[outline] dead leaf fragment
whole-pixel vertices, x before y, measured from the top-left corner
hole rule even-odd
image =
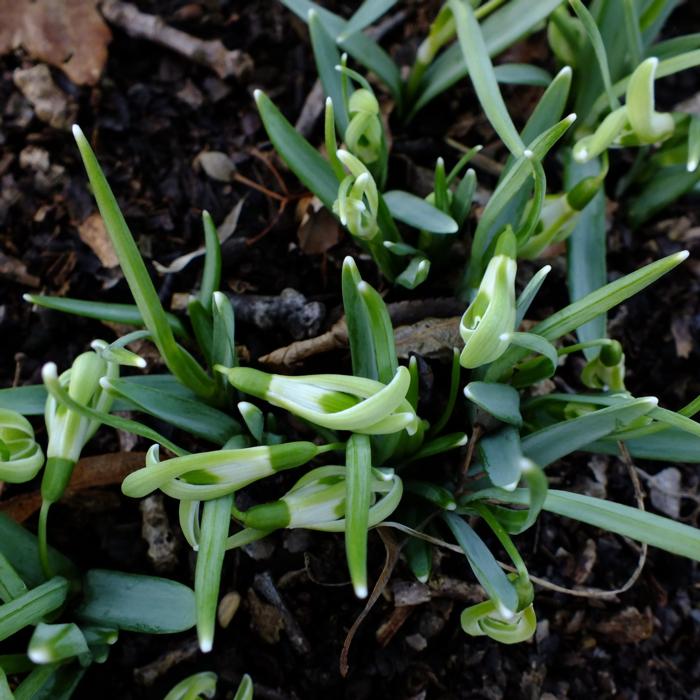
[[[662,470],[656,474],[647,478],[647,485],[650,490],[650,499],[653,506],[663,513],[674,519],[680,518],[681,498],[681,473],[676,467],[669,467]]]
[[[21,47],[32,57],[61,69],[77,85],[95,85],[99,79],[107,59],[107,47],[111,39],[111,31],[96,8],[96,0],[0,0],[0,55],[4,54]]]
[[[247,593],[247,604],[251,619],[251,627],[258,634],[262,640],[268,644],[276,644],[280,639],[280,633],[285,627],[284,619],[276,607],[263,602],[251,588]]]
[[[674,317],[671,324],[671,330],[675,345],[676,353],[679,358],[687,359],[690,355],[693,349],[693,339],[689,327],[690,319],[689,315],[683,315]]]
[[[427,318],[410,325],[397,327],[394,332],[396,343],[397,356],[404,359],[409,357],[410,353],[415,353],[428,358],[451,358],[454,347],[462,348],[463,342],[459,334],[460,317],[450,318]]]
[[[40,282],[39,278],[28,273],[26,267],[22,261],[14,257],[6,255],[0,252],[0,278],[8,279],[17,283],[35,288],[39,286]]]
[[[105,268],[112,268],[119,265],[119,261],[102,218],[99,213],[92,213],[78,226],[78,230],[81,240],[90,247]]]
[[[76,466],[70,483],[65,493],[66,499],[78,492],[93,487],[120,484],[127,475],[144,465],[146,453],[141,452],[119,452],[84,458],[80,459]],[[41,505],[41,494],[39,490],[32,492],[20,494],[5,501],[0,501],[0,510],[18,522],[22,522],[38,511]]]
[[[48,68],[45,64],[40,64],[27,69],[16,69],[13,74],[13,80],[15,84],[33,106],[37,117],[52,127],[57,129],[68,130],[75,120],[77,113],[77,105],[55,84]]]
[[[297,214],[300,220],[300,224],[297,234],[300,248],[306,255],[322,255],[339,242],[342,234],[337,220],[322,204],[316,197],[309,197],[300,201],[297,207]]]
[[[195,165],[201,167],[208,176],[213,179],[222,182],[230,182],[236,170],[235,165],[229,156],[222,152],[218,151],[204,151],[197,155],[195,159]]]
[[[636,643],[650,638],[653,633],[654,619],[650,609],[646,607],[643,613],[631,605],[611,618],[596,625],[596,630],[616,644],[627,644]]]

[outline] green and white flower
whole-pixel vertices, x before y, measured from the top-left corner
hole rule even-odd
[[[475,298],[462,317],[460,324],[460,334],[465,344],[460,356],[460,363],[463,367],[471,369],[494,361],[504,353],[510,344],[507,334],[514,332],[516,319],[515,280],[517,268],[515,259],[516,251],[516,242],[514,234],[509,230],[500,235],[495,253],[489,262]]]
[[[11,483],[20,483],[30,480],[37,474],[44,462],[44,455],[39,445],[35,440],[34,431],[30,423],[25,417],[14,411],[6,409],[0,409],[0,481],[5,481]]]
[[[330,374],[309,375],[292,377],[267,373],[250,368],[219,369],[225,371],[231,384],[239,390],[267,401],[317,425],[334,430],[345,430],[368,435],[394,433],[405,429],[411,436],[418,429],[419,421],[414,409],[406,399],[411,380],[409,371],[401,365],[389,384],[361,377]]]
[[[331,465],[315,469],[303,476],[281,500],[252,507],[244,512],[236,512],[236,516],[248,527],[256,530],[267,531],[283,528],[302,528],[341,533],[345,529],[346,467]],[[368,527],[374,527],[388,517],[399,504],[403,490],[402,480],[390,470],[373,469],[370,487],[372,493],[369,511]]]
[[[140,498],[158,489],[174,498],[188,500],[207,500],[220,497],[238,490],[258,480],[284,470],[301,466],[318,455],[333,448],[333,446],[318,446],[310,442],[298,441],[279,445],[259,446],[237,449],[227,449],[188,455],[160,461],[158,445],[152,445],[147,454],[145,467],[128,475],[122,484],[122,492],[129,497]]]

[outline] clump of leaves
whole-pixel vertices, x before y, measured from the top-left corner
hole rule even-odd
[[[325,157],[302,138],[263,93],[255,96],[269,138],[302,182],[334,213],[389,280],[410,289],[425,281],[432,264],[451,265],[450,247],[469,219],[477,178],[466,166],[477,150],[470,148],[449,172],[438,158],[432,193],[424,199],[403,190],[386,191],[389,157],[380,101],[371,84],[348,65],[347,53],[385,82],[404,118],[411,119],[424,104],[467,73],[489,121],[510,153],[501,176],[474,229],[458,291],[465,305],[442,403],[426,406],[417,358],[399,364],[389,312],[380,293],[364,280],[351,256],[342,265],[342,294],[352,362],[351,373],[281,376],[238,365],[232,304],[220,290],[221,251],[213,220],[203,213],[206,253],[201,282],[182,320],[164,311],[145,264],[88,141],[78,127],[73,131],[97,202],[133,297],[130,306],[33,295],[27,300],[51,309],[132,325],[136,330],[110,343],[98,340],[61,375],[51,362],[43,368],[44,385],[0,391],[0,477],[15,483],[32,479],[44,465],[38,541],[17,525],[0,542],[0,629],[6,637],[33,625],[28,656],[7,657],[8,673],[31,672],[18,688],[59,683],[67,699],[87,664],[102,660],[118,629],[164,632],[196,625],[201,650],[212,650],[222,567],[226,552],[288,527],[343,533],[350,577],[357,597],[368,596],[367,539],[376,526],[396,527],[410,536],[403,551],[418,581],[430,579],[433,546],[461,550],[484,592],[484,601],[462,612],[463,631],[512,644],[532,637],[536,623],[534,587],[516,539],[548,511],[700,561],[700,531],[635,507],[548,487],[547,468],[577,451],[629,455],[634,459],[700,462],[699,398],[677,412],[660,407],[655,397],[635,397],[626,389],[624,348],[607,336],[606,313],[677,267],[688,255],[681,250],[607,284],[605,275],[604,194],[609,148],[635,146],[649,162],[685,138],[685,167],[697,164],[698,129],[692,119],[655,111],[653,80],[698,62],[693,38],[654,46],[662,61],[646,56],[673,3],[599,2],[590,11],[578,0],[571,0],[575,18],[555,0],[472,3],[449,0],[439,12],[405,81],[387,55],[361,31],[394,3],[367,1],[348,22],[308,1],[290,0],[284,3],[307,20],[319,73],[327,95],[324,127]],[[82,577],[49,546],[49,508],[63,494],[84,445],[101,426],[125,430],[152,442],[143,467],[124,479],[122,493],[136,499],[158,490],[179,501],[180,527],[197,557],[193,591],[171,581],[93,570]],[[538,259],[553,243],[567,241],[570,304],[535,323],[522,324],[551,269],[545,264],[521,290],[516,287],[518,261]],[[549,43],[566,65],[552,80],[531,67],[493,66],[490,58],[547,18]],[[521,132],[515,128],[497,85],[512,75],[547,87]],[[289,469],[296,477],[281,498],[244,506],[238,492]],[[167,374],[132,375],[147,364],[126,348],[134,340],[151,340],[161,355]],[[582,353],[585,365],[566,392],[551,392],[541,383],[554,377],[570,355]],[[544,158],[560,142],[566,168],[563,192],[548,194]],[[212,693],[215,677],[201,673],[173,688],[172,698]],[[628,42],[623,57],[605,52],[613,19],[623,12]],[[49,439],[45,458],[26,416],[44,414]],[[599,83],[572,83],[591,55],[600,67]],[[148,425],[149,415],[179,430],[169,440]],[[571,147],[564,142],[577,118],[563,113],[573,100],[581,123]],[[298,440],[286,417],[303,422],[308,440]],[[125,409],[145,416],[135,421],[114,414]],[[144,592],[138,605],[129,599],[131,589]],[[511,562],[506,568],[497,557],[502,550]]]

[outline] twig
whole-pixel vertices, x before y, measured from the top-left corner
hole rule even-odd
[[[222,79],[232,77],[243,79],[252,71],[253,63],[249,55],[239,50],[228,50],[220,40],[203,40],[185,33],[168,25],[158,16],[142,13],[135,5],[117,0],[105,0],[101,6],[102,13],[108,21],[124,30],[130,37],[148,40],[170,49],[184,57],[211,69]]]

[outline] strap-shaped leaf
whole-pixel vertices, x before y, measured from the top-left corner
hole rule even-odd
[[[567,306],[533,327],[530,332],[540,335],[551,342],[562,336],[575,330],[592,319],[626,300],[651,284],[684,261],[688,256],[688,251],[681,251],[656,261],[604,286]],[[527,354],[527,350],[512,347],[490,366],[488,376],[493,380],[499,377]]]
[[[492,14],[481,23],[481,30],[488,55],[492,57],[500,53],[533,30],[541,22],[560,4],[563,0],[511,0]],[[412,110],[412,115],[437,96],[469,73],[460,45],[453,45],[434,61],[424,75],[420,85],[420,91]]]
[[[545,500],[544,510],[592,525],[603,529],[700,562],[700,529],[633,507],[589,496],[558,490],[550,490]],[[520,489],[510,494],[503,493],[503,499],[513,503],[526,504],[527,493]]]
[[[450,529],[457,542],[464,552],[471,567],[477,579],[484,589],[489,597],[499,603],[509,611],[514,612],[518,606],[518,597],[514,588],[497,562],[494,556],[482,540],[460,515],[448,512],[443,512],[442,517]]]
[[[338,182],[330,165],[294,128],[265,94],[258,89],[255,93],[256,103],[267,134],[275,148],[300,181],[320,199],[330,211],[338,193]]]
[[[457,232],[458,226],[455,220],[422,198],[405,191],[394,190],[384,193],[383,197],[393,218],[403,222],[415,228],[438,234],[448,234]]]
[[[400,103],[402,95],[401,78],[399,69],[390,56],[373,40],[361,32],[356,32],[339,42],[341,47],[362,65],[376,74],[387,86],[396,100]],[[284,5],[291,10],[303,21],[307,21],[310,9],[316,11],[325,28],[329,34],[337,39],[347,33],[348,22],[317,4],[308,0],[281,0]]]
[[[519,431],[511,426],[506,426],[497,432],[488,435],[480,440],[478,444],[478,450],[482,465],[494,485],[507,490],[512,490],[518,485],[523,467],[523,455]]]
[[[522,441],[523,453],[542,468],[557,460],[617,430],[641,416],[648,415],[658,404],[657,399],[650,397],[622,401],[615,405],[589,413],[574,419],[558,423],[526,436]]]
[[[4,514],[0,512],[0,552],[29,588],[34,588],[46,580],[39,562],[38,540],[34,534]],[[77,569],[65,556],[49,546],[49,563],[53,571],[70,580],[76,580],[78,576]]]
[[[195,597],[197,634],[201,651],[206,653],[212,650],[216,619],[216,615],[222,568],[231,519],[233,495],[228,495],[204,502],[199,537],[199,547],[195,572]]]
[[[211,311],[212,298],[215,291],[219,289],[221,273],[221,246],[216,228],[209,212],[203,211],[202,216],[203,226],[205,237],[205,256],[204,265],[198,298],[206,310]]]
[[[345,538],[346,555],[351,579],[355,593],[360,598],[365,598],[368,592],[367,585],[367,540],[369,524],[369,510],[371,502],[372,456],[369,437],[362,435],[352,435],[346,445],[346,498],[345,517],[346,521]]]
[[[315,9],[311,10],[308,17],[308,23],[311,42],[318,74],[326,96],[331,99],[336,123],[340,133],[344,135],[349,123],[349,118],[346,101],[351,93],[350,87],[344,95],[342,82],[344,77],[336,68],[341,62],[341,56],[334,38],[329,34]]]
[[[188,630],[195,625],[195,604],[193,591],[183,584],[164,578],[114,571],[93,569],[86,573],[83,589],[84,601],[77,613],[80,618],[92,623],[130,631],[154,634],[173,633]]]
[[[464,390],[465,397],[485,411],[499,420],[517,427],[522,426],[522,417],[520,413],[520,397],[518,392],[512,387],[506,384],[478,381],[468,383]]]
[[[168,368],[185,384],[204,398],[213,399],[216,392],[216,386],[214,382],[188,353],[178,346],[159,298],[134,239],[91,147],[80,128],[75,124],[73,132],[101,214],[128,284],[145,325],[151,333]]]
[[[0,606],[0,641],[6,639],[25,627],[36,624],[46,615],[62,606],[68,594],[69,584],[65,578],[58,576],[26,592],[22,595]]]
[[[106,380],[103,385],[109,392],[126,400],[133,406],[187,432],[215,443],[222,445],[233,435],[241,431],[241,425],[229,415],[195,399],[190,399],[156,388],[122,379]]]
[[[483,109],[490,123],[508,149],[517,156],[521,155],[526,147],[511,119],[501,95],[497,80],[481,30],[470,5],[456,0],[448,0],[448,4],[454,16],[459,44],[473,85]]]

